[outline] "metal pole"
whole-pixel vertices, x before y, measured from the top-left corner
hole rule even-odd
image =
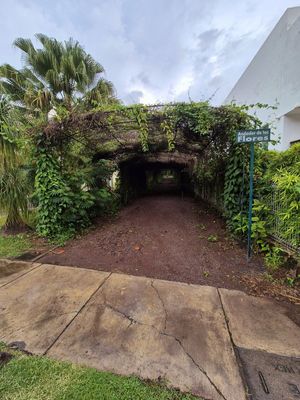
[[[249,171],[250,177],[250,185],[249,200],[248,221],[248,240],[247,257],[247,261],[251,261],[250,260],[252,253],[251,232],[252,234],[252,216],[253,196],[253,184],[254,164],[254,143],[250,143],[250,167]]]

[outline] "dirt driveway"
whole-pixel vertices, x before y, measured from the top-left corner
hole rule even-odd
[[[147,277],[234,289],[243,289],[245,285],[239,279],[247,273],[263,271],[262,263],[259,258],[255,258],[249,265],[246,260],[246,251],[231,240],[225,230],[223,221],[205,206],[195,202],[192,198],[182,198],[174,196],[160,196],[140,198],[130,205],[122,210],[114,221],[98,225],[87,234],[69,243],[60,254],[50,254],[39,260],[44,263],[75,266],[108,271],[120,272]]]

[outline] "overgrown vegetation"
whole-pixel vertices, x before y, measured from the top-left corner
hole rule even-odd
[[[73,365],[69,363],[55,361],[45,357],[33,356],[29,356],[17,351],[13,351],[0,343],[0,351],[5,351],[13,354],[13,358],[6,364],[0,368],[0,398],[3,400],[39,400],[43,399],[52,400],[60,399],[69,400],[92,400],[96,399],[115,400],[130,400],[134,399],[145,400],[192,400],[196,398],[191,395],[181,393],[175,390],[169,389],[162,385],[157,383],[144,382],[135,377],[124,377],[115,375],[111,373],[98,371],[94,369]]]
[[[36,168],[35,195],[38,201],[38,214],[37,231],[42,235],[50,238],[61,237],[71,237],[78,230],[87,226],[89,222],[88,210],[92,207],[93,203],[92,195],[87,191],[81,189],[80,184],[80,179],[75,176],[62,176],[60,165],[50,153],[45,149],[39,147]]]
[[[249,149],[247,145],[236,145],[235,140],[236,130],[262,126],[260,122],[248,113],[248,107],[239,107],[232,105],[213,107],[207,102],[178,103],[148,106],[140,105],[124,106],[116,99],[112,84],[101,77],[104,68],[90,56],[78,43],[71,40],[63,43],[43,35],[36,35],[41,47],[37,49],[29,39],[17,39],[14,44],[22,51],[24,59],[24,69],[18,70],[8,65],[0,66],[0,93],[2,93],[0,113],[0,145],[2,150],[0,172],[0,207],[6,210],[7,217],[6,227],[16,227],[24,225],[28,204],[37,209],[36,228],[39,234],[61,243],[91,224],[94,217],[101,216],[110,216],[116,212],[120,204],[120,193],[129,197],[130,188],[114,190],[109,186],[109,180],[121,161],[136,157],[145,157],[149,154],[167,153],[186,157],[196,195],[210,201],[223,213],[229,230],[241,238],[246,236],[247,224],[249,159]],[[271,268],[282,263],[282,254],[268,243],[270,235],[275,235],[274,226],[280,233],[282,241],[287,241],[295,248],[299,247],[300,209],[299,145],[294,146],[286,152],[280,153],[268,151],[256,144],[255,198],[253,213],[253,232],[254,250],[262,252],[266,255],[266,263]],[[273,194],[279,195],[280,209],[274,213],[270,206]],[[50,110],[50,122],[47,114]]]
[[[252,127],[256,120],[241,108],[234,106],[212,107],[206,102],[201,103],[182,103],[148,107],[139,105],[127,107],[119,104],[108,107],[99,106],[88,114],[67,114],[35,134],[35,142],[37,153],[36,193],[40,209],[38,223],[38,228],[41,233],[48,236],[56,236],[61,232],[69,232],[73,234],[75,230],[85,227],[89,222],[90,210],[94,209],[97,196],[89,190],[93,187],[86,168],[88,159],[90,168],[95,168],[94,158],[102,155],[115,160],[119,157],[164,151],[192,152],[198,160],[194,173],[195,182],[199,187],[210,182],[214,184],[221,176],[220,187],[225,178],[224,170],[237,147],[234,142],[236,129],[242,129]],[[223,203],[229,220],[236,211],[236,199],[230,191],[230,185],[239,191],[242,184],[238,176],[240,171],[237,165],[235,174],[228,174],[227,190],[228,194]],[[74,143],[82,143],[81,154],[75,155],[82,160],[76,164],[76,175],[73,168],[68,168]],[[109,148],[104,145],[113,141],[118,144]],[[97,194],[107,198],[102,190]],[[69,183],[71,175],[73,184]],[[244,150],[239,148],[240,154]],[[85,160],[81,158],[83,153]]]
[[[255,250],[262,252],[265,256],[265,264],[272,272],[285,264],[288,258],[284,251],[287,245],[290,247],[290,252],[294,252],[296,258],[300,248],[300,145],[296,144],[286,151],[280,152],[270,151],[264,150],[258,147],[256,150],[255,193],[255,198],[253,208],[253,217],[252,236]],[[247,230],[248,219],[245,209],[241,208],[239,212],[233,217],[233,226],[236,233],[245,237]],[[282,249],[280,245],[275,246],[271,245],[269,241],[270,235],[282,242]]]
[[[283,152],[267,151],[263,151],[259,156],[259,163],[258,168],[264,171],[260,177],[259,192],[261,193],[262,201],[268,206],[270,205],[271,197],[280,202],[280,206],[275,213],[271,211],[269,221],[269,225],[274,225],[276,220],[277,229],[280,231],[282,239],[288,241],[296,248],[300,248],[300,144],[295,144],[287,150]]]
[[[24,156],[22,153],[22,148],[18,131],[19,114],[11,105],[6,98],[0,95],[0,210],[4,211],[6,215],[6,219],[4,225],[4,230],[9,231],[19,230],[17,228],[24,226],[24,218],[27,213],[27,199],[30,184],[27,178],[27,172],[23,165]]]
[[[45,145],[41,138],[41,130],[48,122],[48,111],[50,117],[59,121],[64,119],[72,112],[83,112],[96,106],[118,103],[112,83],[105,80],[101,75],[104,71],[102,65],[94,60],[79,44],[71,39],[63,43],[39,33],[36,37],[41,47],[36,48],[30,39],[17,38],[14,45],[22,51],[24,66],[20,71],[5,63],[0,68],[0,184],[0,209],[8,216],[3,229],[10,231],[21,231],[26,229],[25,222],[29,203],[38,207],[37,222],[37,230],[41,235],[59,239],[70,237],[79,229],[88,225],[90,221],[90,211],[98,199],[93,197],[92,188],[88,187],[84,175],[87,164],[92,162],[89,155],[84,159],[74,151],[76,145],[67,140],[55,149]],[[79,174],[76,169],[80,163],[86,165],[80,165]],[[35,192],[33,189],[35,180]]]

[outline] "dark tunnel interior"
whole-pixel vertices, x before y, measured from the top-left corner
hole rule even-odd
[[[132,159],[130,160],[119,164],[120,174],[120,190],[123,202],[126,203],[132,199],[140,196],[160,194],[187,195],[193,195],[193,186],[190,171],[188,165],[171,162],[148,161],[137,159]]]

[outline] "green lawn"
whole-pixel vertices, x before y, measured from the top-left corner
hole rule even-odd
[[[14,354],[14,358],[12,359],[0,369],[0,396],[1,400],[153,400],[191,400],[196,398],[190,395],[185,395],[155,383],[146,383],[135,377],[124,377],[105,372],[100,372],[95,369],[77,366],[69,363],[55,361],[46,357],[34,356],[27,356],[20,352],[9,350],[4,345],[0,343],[0,351],[7,351]]]
[[[0,228],[3,226],[6,219],[6,216],[4,214],[0,214]]]
[[[31,241],[29,235],[25,234],[11,235],[1,235],[0,231],[0,257],[17,257],[19,256],[31,248]],[[34,214],[30,213],[27,222],[29,226],[33,226]],[[0,213],[0,230],[3,225],[6,219],[6,215]]]
[[[31,248],[31,242],[27,234],[11,235],[5,236],[0,234],[0,257],[15,257],[19,256]]]

